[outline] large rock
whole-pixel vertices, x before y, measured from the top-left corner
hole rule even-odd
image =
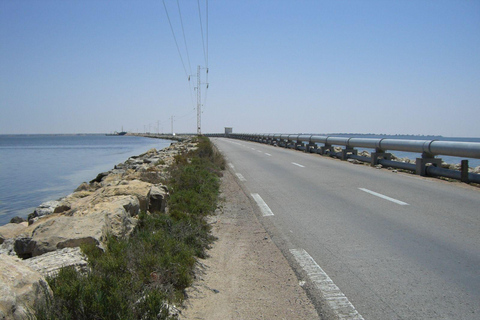
[[[31,224],[38,220],[37,218],[49,215],[56,213],[61,213],[70,210],[70,206],[68,202],[64,201],[64,199],[61,200],[49,201],[43,203],[35,209],[35,211],[31,214],[28,217],[29,224]]]
[[[30,310],[34,304],[44,303],[47,294],[51,294],[51,291],[45,279],[37,272],[27,266],[18,258],[6,255],[0,255],[0,319],[27,319]]]
[[[7,255],[17,256],[17,255],[14,249],[15,239],[7,239],[1,244],[0,245],[0,255],[4,254]]]
[[[104,202],[98,202],[91,207],[78,208],[72,215],[62,215],[45,221],[39,220],[35,229],[32,234],[30,241],[23,244],[24,251],[22,253],[23,257],[36,256],[49,252],[68,247],[77,247],[83,244],[94,244],[102,248],[108,234],[118,237],[124,237],[129,235],[133,230],[137,223],[137,219],[132,218],[139,213],[139,203],[137,198],[133,196],[118,196],[114,197],[104,198]]]
[[[151,188],[151,184],[143,181],[137,180],[132,180],[130,181],[123,181],[119,184],[114,186],[108,186],[100,189],[95,192],[93,196],[95,198],[99,198],[112,197],[124,195],[132,195],[137,197],[139,201],[140,210],[147,210],[148,198],[148,194]]]
[[[168,191],[166,187],[167,186],[157,185],[152,185],[149,192],[147,197],[148,199],[148,211],[151,212],[165,212],[166,205],[166,201],[168,196]]]
[[[33,214],[37,217],[41,217],[45,215],[48,215],[54,213],[56,207],[59,206],[60,202],[61,201],[48,201],[41,204],[41,205],[36,208]]]
[[[84,272],[88,271],[88,264],[86,256],[82,253],[80,248],[76,247],[77,248],[66,248],[59,250],[51,252],[22,261],[29,267],[38,272],[43,276],[52,276],[56,275],[61,268],[65,267],[69,267],[73,266],[77,271]]]
[[[10,223],[15,223],[17,224],[20,223],[28,221],[23,218],[18,216],[14,217],[10,220]]]
[[[28,223],[24,222],[20,223],[9,223],[0,227],[0,244],[2,244],[5,240],[14,238],[21,234],[28,226]]]

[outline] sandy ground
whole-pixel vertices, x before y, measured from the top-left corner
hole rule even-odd
[[[201,261],[196,282],[188,291],[189,298],[186,303],[186,308],[181,311],[181,319],[320,319],[315,309],[283,255],[270,238],[264,228],[258,220],[252,204],[229,171],[225,170],[221,188],[223,200],[222,207],[212,219],[213,233],[218,239],[209,251],[210,258]]]

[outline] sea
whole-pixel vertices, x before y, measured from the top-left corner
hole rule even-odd
[[[12,217],[18,216],[26,218],[38,206],[44,202],[61,198],[71,193],[83,182],[87,182],[95,178],[98,173],[113,169],[115,165],[126,161],[130,156],[142,154],[152,148],[163,149],[173,141],[132,136],[107,136],[103,134],[86,134],[84,135],[0,135],[0,225],[8,223]]]

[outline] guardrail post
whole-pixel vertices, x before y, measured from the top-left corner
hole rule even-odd
[[[295,149],[298,150],[305,150],[305,145],[302,141],[298,140],[297,141],[295,144]]]
[[[357,155],[358,152],[359,151],[353,148],[345,147],[342,151],[341,160],[347,160],[349,154]]]
[[[328,144],[323,145],[325,146],[320,147],[320,153],[321,155],[325,155],[327,152],[331,152],[332,148],[332,145]]]
[[[375,152],[372,152],[371,155],[371,166],[375,166],[378,164],[378,160],[380,159],[391,160],[391,153],[387,153],[383,150],[382,149],[376,148]]]
[[[424,152],[421,158],[416,158],[416,173],[417,175],[426,176],[426,166],[427,164],[431,164],[435,166],[441,166],[442,160],[434,157],[434,155]]]
[[[310,143],[306,146],[305,151],[307,153],[317,153],[317,148],[319,147],[315,144],[317,143],[308,142]]]
[[[391,160],[391,153],[386,153],[384,150],[376,148],[378,149],[374,150],[376,151],[371,153],[371,165],[374,166],[378,164],[378,160],[380,159]]]
[[[461,160],[461,181],[465,183],[469,183],[469,169],[468,160]]]

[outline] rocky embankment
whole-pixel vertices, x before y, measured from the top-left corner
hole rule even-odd
[[[80,249],[80,245],[91,243],[103,249],[107,236],[127,237],[137,225],[139,211],[165,211],[168,188],[163,184],[166,178],[166,170],[173,162],[176,155],[197,148],[190,140],[184,140],[159,151],[152,149],[139,156],[134,156],[107,172],[101,173],[89,183],[83,183],[71,194],[57,201],[50,201],[41,205],[29,216],[27,221],[21,218],[14,218],[10,223],[0,227],[0,303],[0,319],[24,319],[33,303],[41,302],[49,290],[45,277],[56,273],[61,267],[74,266],[79,269],[87,269],[87,261]]]

